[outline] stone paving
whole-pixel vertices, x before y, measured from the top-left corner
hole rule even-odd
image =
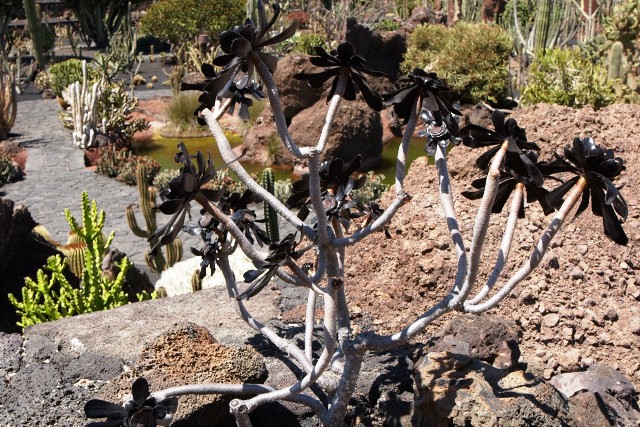
[[[66,242],[69,227],[63,213],[65,208],[69,208],[75,217],[81,222],[81,193],[86,190],[90,198],[97,200],[98,208],[106,211],[105,232],[116,231],[112,246],[127,254],[137,266],[145,266],[144,255],[149,245],[130,231],[125,215],[125,209],[128,205],[138,203],[138,193],[136,188],[98,174],[84,167],[84,151],[73,147],[70,131],[64,128],[59,118],[60,108],[56,100],[35,99],[37,100],[19,100],[16,122],[12,130],[12,141],[18,142],[28,150],[25,178],[21,181],[0,187],[0,195],[28,208],[35,220],[47,229],[53,238],[61,242]],[[191,257],[190,246],[200,246],[197,239],[182,233],[180,237],[186,240],[184,247],[184,258]],[[155,90],[136,93],[137,97],[142,98],[171,95],[169,90]],[[159,213],[158,218],[160,225],[170,218]],[[140,223],[144,223],[141,213],[138,219]]]

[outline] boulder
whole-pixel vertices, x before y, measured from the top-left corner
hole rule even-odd
[[[465,316],[457,316],[450,320],[433,338],[433,345],[428,349],[432,352],[441,352],[446,351],[466,355],[478,360],[486,362],[499,369],[510,369],[517,366],[520,355],[518,344],[518,331],[515,323],[493,316],[481,316],[467,315]]]
[[[0,335],[0,373],[7,372],[0,384],[0,425],[46,425],[83,426],[87,423],[82,408],[91,397],[122,403],[125,389],[130,392],[132,377],[146,374],[152,391],[171,385],[183,385],[189,382],[227,381],[264,380],[263,358],[245,347],[248,340],[255,340],[258,333],[246,325],[235,311],[224,288],[219,287],[190,294],[131,304],[116,309],[92,313],[39,324],[26,329],[23,335]],[[267,287],[260,296],[246,303],[255,318],[270,319],[278,315],[274,302],[276,293]],[[181,399],[181,414],[189,415],[191,406]],[[180,425],[198,425],[183,421]],[[185,325],[185,318],[194,323]],[[296,378],[287,378],[288,385]]]
[[[134,367],[137,376],[143,376],[149,383],[152,391],[183,384],[212,383],[263,383],[268,376],[262,356],[249,346],[227,346],[219,344],[211,334],[208,329],[190,322],[175,325],[145,345]],[[173,426],[207,427],[212,425],[211,420],[217,420],[215,425],[235,425],[233,417],[229,413],[228,402],[232,399],[228,396],[216,395],[183,396],[179,400],[178,412],[173,417]],[[100,398],[110,401],[119,402],[120,397],[131,390],[131,375],[125,372],[117,381],[101,390]]]
[[[298,80],[292,77],[295,73],[310,73],[322,71],[322,69],[311,64],[309,60],[309,56],[304,54],[290,54],[283,57],[278,61],[278,65],[273,77],[278,90],[283,109],[283,112],[288,124],[294,116],[303,110],[310,107],[317,102],[321,98],[323,90],[329,87],[327,82],[325,88],[316,90],[310,87],[307,82]]]
[[[473,427],[536,426],[541,427],[564,426],[568,413],[568,404],[554,388],[528,373],[521,371],[510,372],[495,368],[489,364],[460,354],[445,352],[429,352],[417,362],[414,373],[415,391],[413,425],[424,426],[458,426]]]
[[[322,162],[337,156],[348,162],[359,154],[363,155],[361,171],[371,170],[382,162],[382,123],[379,112],[370,109],[363,100],[359,98],[354,101],[342,101],[339,110],[331,127],[326,148],[321,158]],[[317,144],[325,121],[327,107],[324,102],[319,102],[304,110],[293,118],[289,131],[299,146],[313,146]],[[284,156],[289,156],[288,151]]]
[[[559,374],[551,379],[550,383],[569,399],[572,417],[577,420],[575,424],[586,427],[607,425],[628,426],[635,426],[640,425],[640,410],[635,399],[637,393],[635,387],[623,374],[612,368],[603,364],[595,363],[585,371]]]
[[[396,81],[400,76],[400,64],[403,62],[406,51],[406,36],[401,32],[390,31],[388,32],[379,32],[357,23],[355,18],[347,18],[346,41],[350,42],[355,48],[356,53],[365,59],[365,67],[369,69],[383,72],[387,74],[388,79],[384,79],[369,77],[367,80],[374,89],[380,92],[385,92],[395,89],[391,82]]]

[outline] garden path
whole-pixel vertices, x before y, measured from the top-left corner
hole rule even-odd
[[[98,208],[106,211],[105,232],[115,231],[115,236],[112,246],[127,254],[136,265],[145,266],[144,255],[149,245],[141,238],[135,236],[128,226],[124,211],[128,205],[137,203],[139,197],[135,186],[129,186],[85,168],[83,150],[73,147],[70,131],[63,127],[59,118],[60,108],[56,100],[36,99],[21,99],[18,105],[16,122],[12,130],[12,141],[18,142],[28,150],[25,178],[21,181],[6,185],[0,189],[0,195],[28,208],[35,221],[46,228],[56,241],[66,242],[69,227],[64,215],[64,209],[69,208],[75,217],[80,220],[81,210],[81,192],[87,191],[90,198],[97,200]],[[170,95],[170,90],[163,89],[136,93],[139,99]],[[184,258],[191,257],[190,246],[199,246],[197,239],[182,233],[180,238],[188,238],[184,246]],[[159,214],[159,224],[163,223],[170,218]],[[143,222],[141,213],[138,220]]]

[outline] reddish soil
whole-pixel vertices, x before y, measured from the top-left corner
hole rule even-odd
[[[562,227],[538,269],[532,275],[517,286],[514,292],[490,312],[513,320],[520,328],[522,357],[547,378],[556,373],[579,370],[596,362],[604,362],[626,374],[636,385],[640,385],[640,364],[637,357],[640,350],[640,286],[638,248],[640,237],[638,202],[640,183],[640,149],[637,142],[637,131],[640,127],[640,106],[620,104],[595,112],[589,108],[578,110],[564,107],[541,104],[514,112],[513,116],[527,131],[529,139],[538,141],[543,150],[543,159],[570,143],[575,136],[593,136],[596,143],[614,149],[617,155],[623,157],[627,168],[615,183],[619,186],[624,185],[623,194],[629,206],[629,216],[624,228],[629,238],[628,246],[618,246],[604,236],[602,219],[593,215],[589,209]],[[428,309],[449,291],[455,274],[456,259],[442,215],[436,185],[435,167],[428,165],[423,157],[413,163],[406,181],[406,190],[414,199],[394,218],[390,228],[393,239],[386,239],[382,233],[377,233],[346,254],[348,298],[357,328],[372,327],[381,332],[397,331]],[[458,194],[469,188],[471,180],[481,175],[473,163],[480,153],[461,146],[451,150],[449,164],[454,189],[456,210],[467,248],[471,238],[474,217],[479,201],[469,201]],[[545,217],[538,205],[528,206],[527,217],[519,222],[505,274],[508,278],[525,260],[552,217]],[[506,218],[504,213],[492,218],[478,281],[481,285],[492,270]],[[423,342],[452,315],[446,315],[417,339]],[[389,193],[383,201],[387,205],[393,196]],[[506,282],[498,281],[497,288]]]

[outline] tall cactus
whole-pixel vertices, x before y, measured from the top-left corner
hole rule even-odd
[[[15,122],[17,113],[18,101],[18,95],[16,87],[16,82],[11,72],[0,70],[0,140],[7,139],[9,133]]]
[[[264,204],[264,216],[266,224],[266,232],[271,242],[279,242],[279,229],[277,213],[273,207],[265,201]],[[262,186],[273,195],[275,192],[275,180],[274,171],[270,168],[265,168],[262,173]]]
[[[127,207],[125,213],[129,226],[135,235],[141,237],[148,239],[154,234],[157,229],[156,214],[156,188],[147,185],[147,168],[145,164],[139,162],[136,172],[136,179],[140,200],[139,206],[142,212],[146,226],[146,230],[141,229],[137,222],[133,205]],[[148,266],[153,271],[158,273],[163,271],[182,259],[183,251],[182,241],[177,237],[171,244],[165,246],[166,250],[166,258],[160,250],[154,258],[147,253],[145,258]],[[151,242],[152,246],[156,242]]]
[[[44,61],[43,40],[43,31],[42,27],[40,5],[36,5],[35,0],[24,0],[23,4],[30,34],[37,63],[40,70],[44,70],[45,65]]]
[[[622,78],[623,46],[623,44],[619,41],[615,41],[612,45],[609,52],[608,59],[608,79],[613,80]]]

